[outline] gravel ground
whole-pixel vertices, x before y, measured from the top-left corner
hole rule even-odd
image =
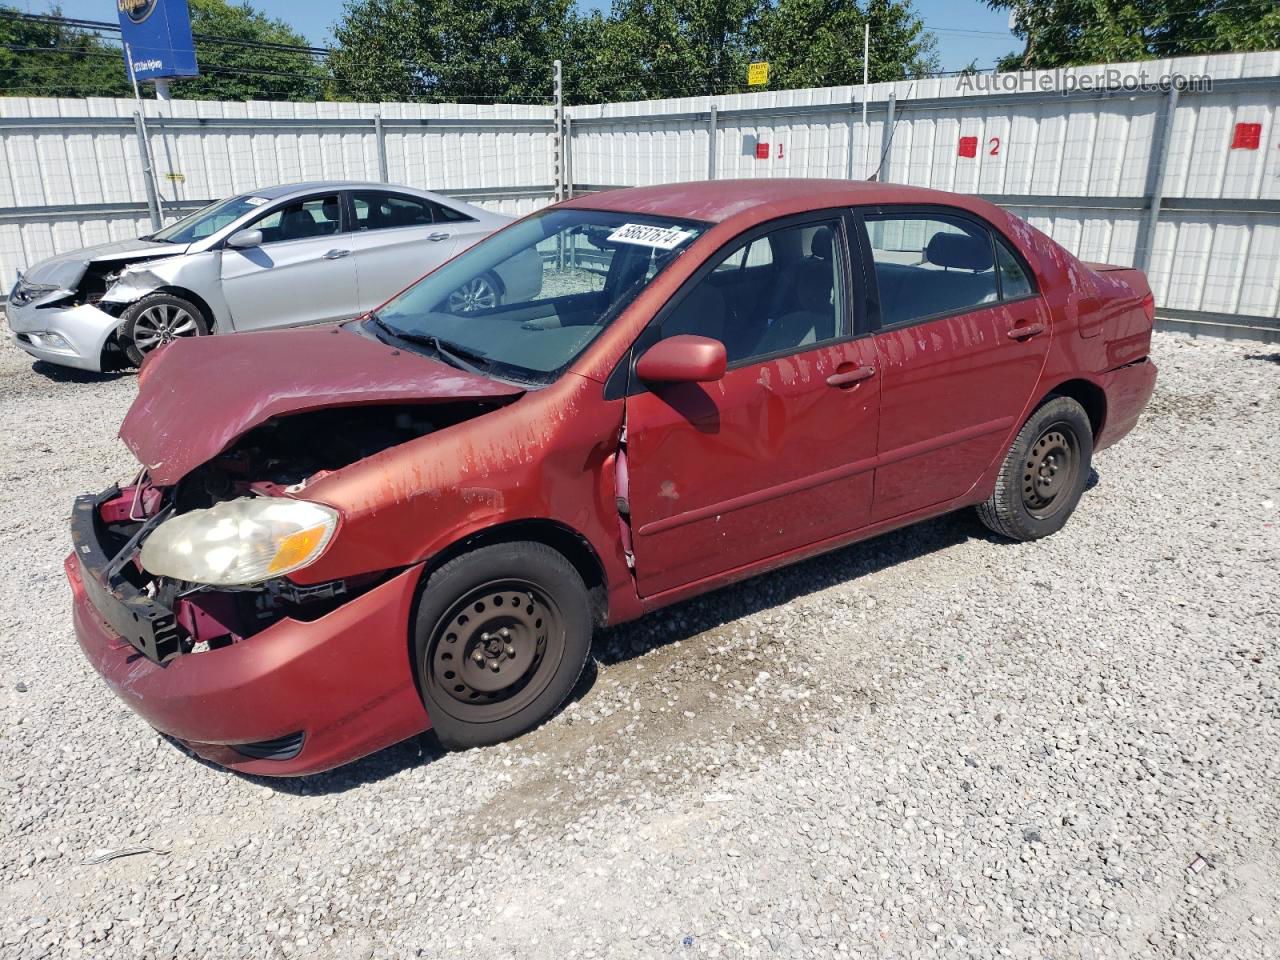
[[[1280,355],[1261,345],[1157,337],[1154,350],[1162,375],[1150,410],[1132,437],[1097,460],[1097,482],[1064,532],[1034,545],[997,543],[966,513],[878,539],[602,633],[579,698],[544,728],[515,743],[457,755],[409,742],[335,773],[300,781],[246,780],[191,760],[161,740],[111,695],[75,650],[61,568],[71,497],[132,471],[114,431],[135,389],[132,377],[80,377],[33,366],[11,347],[0,350],[0,440],[3,456],[0,724],[0,955],[5,957],[380,958],[808,956],[1280,957],[1280,484],[1274,469],[1280,413]],[[155,851],[88,864],[97,855],[141,848]]]

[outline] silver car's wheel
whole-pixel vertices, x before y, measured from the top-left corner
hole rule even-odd
[[[131,362],[138,365],[148,353],[178,339],[204,335],[209,332],[207,323],[199,309],[187,300],[167,294],[153,294],[132,305],[125,313],[121,333],[122,345]]]
[[[496,282],[483,274],[465,283],[449,296],[448,307],[450,312],[456,314],[467,314],[495,308],[501,301]]]

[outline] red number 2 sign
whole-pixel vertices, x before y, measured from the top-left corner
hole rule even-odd
[[[992,137],[989,141],[990,148],[989,155],[994,156],[998,156],[1001,141],[999,137]]]

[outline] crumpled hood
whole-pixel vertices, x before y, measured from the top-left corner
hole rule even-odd
[[[131,239],[100,244],[71,251],[42,260],[23,272],[23,282],[33,286],[51,286],[71,291],[78,284],[88,264],[92,262],[107,262],[118,260],[123,263],[153,257],[180,255],[186,251],[186,245]]]
[[[176,341],[149,358],[144,367],[139,392],[118,434],[158,485],[169,485],[226,449],[247,431],[273,417],[317,409],[375,403],[439,403],[462,400],[519,396],[522,389],[457,369],[416,353],[398,350],[343,327],[330,326],[239,334]]]

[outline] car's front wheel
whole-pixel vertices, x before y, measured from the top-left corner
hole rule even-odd
[[[1014,540],[1027,541],[1051,535],[1061,529],[1075,509],[1089,479],[1093,446],[1092,426],[1085,411],[1077,401],[1068,397],[1052,397],[1035,410],[1020,430],[1005,458],[993,492],[977,509],[980,520],[993,531]]]
[[[153,293],[130,305],[122,315],[120,345],[129,361],[136,366],[141,364],[146,355],[158,348],[177,339],[207,335],[210,327],[199,307],[187,300],[167,293]]]
[[[552,714],[569,697],[588,659],[593,625],[590,604],[581,576],[562,554],[541,543],[517,542],[482,547],[451,560],[429,575],[416,615],[414,647],[419,685],[432,725],[443,747],[461,749],[501,742],[532,729]]]
[[[451,294],[448,299],[449,312],[456,314],[468,314],[495,309],[503,303],[502,285],[496,276],[490,273],[484,273],[466,282]]]

